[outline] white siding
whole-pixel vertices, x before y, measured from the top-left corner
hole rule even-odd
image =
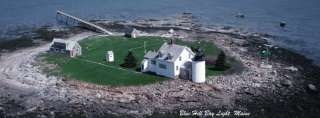
[[[152,72],[156,72],[156,64],[152,64],[152,59],[148,59],[148,66],[147,70]]]
[[[148,63],[148,60],[146,59],[144,59],[141,64],[141,71],[144,72],[148,71],[148,65],[149,67]]]
[[[165,77],[175,78],[174,69],[173,71],[174,67],[174,64],[166,61],[158,60],[157,63],[156,72],[158,75],[167,76]],[[166,66],[166,68],[161,68],[158,66],[162,64]]]
[[[157,64],[152,64],[152,59],[148,59],[148,64],[146,71],[155,72],[156,74],[171,78],[177,78],[175,77],[179,76],[181,67],[184,66],[185,63],[188,62],[193,61],[191,60],[194,56],[194,54],[189,52],[188,50],[184,49],[180,54],[178,58],[173,62],[168,61],[164,60],[155,59],[156,63]],[[166,66],[166,68],[165,69],[158,66],[161,64],[162,64]]]
[[[184,49],[177,60],[174,62],[175,64],[174,63],[175,67],[174,72],[175,76],[178,76],[180,74],[180,70],[181,66],[183,66],[186,62],[191,61],[192,61],[190,57],[190,54],[186,49]],[[179,69],[178,70],[176,69],[177,65]],[[194,55],[191,56],[193,58]],[[180,59],[181,56],[181,61]]]

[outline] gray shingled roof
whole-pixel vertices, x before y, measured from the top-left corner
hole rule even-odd
[[[191,49],[185,46],[184,46],[173,44],[170,45],[166,43],[164,43],[160,48],[158,52],[150,51],[143,57],[148,58],[154,58],[170,61],[174,61],[179,58],[180,55],[184,49],[185,49],[191,53],[194,54],[191,50]]]
[[[152,51],[149,51],[145,54],[144,58],[149,58],[147,59],[155,58],[157,56],[157,52]]]

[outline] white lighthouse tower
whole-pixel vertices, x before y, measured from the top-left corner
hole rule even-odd
[[[192,81],[198,83],[204,83],[206,78],[206,70],[205,63],[204,54],[202,50],[201,49],[197,49],[195,57],[193,58],[192,65]]]

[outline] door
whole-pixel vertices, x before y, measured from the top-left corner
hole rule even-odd
[[[180,68],[182,69],[180,69],[180,73],[179,77],[182,79],[186,79],[187,80],[191,79],[190,76],[190,72],[188,70]]]

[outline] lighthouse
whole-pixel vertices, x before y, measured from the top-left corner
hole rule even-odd
[[[194,58],[193,57],[192,66],[192,81],[198,83],[204,83],[206,78],[205,79],[206,75],[205,77],[206,69],[205,64],[204,53],[202,49],[198,48],[196,51],[196,54]]]

